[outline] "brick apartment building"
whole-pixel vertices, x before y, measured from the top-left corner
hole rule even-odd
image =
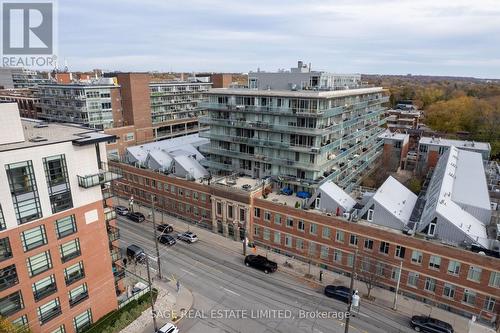
[[[111,163],[123,170],[124,177],[117,182],[117,194],[129,198],[132,194],[135,199],[149,206],[151,193],[158,197],[159,206],[164,212],[194,223],[200,223],[205,227],[236,240],[244,238],[244,228],[249,241],[257,245],[304,260],[342,274],[350,275],[355,250],[359,252],[356,266],[360,277],[364,272],[375,268],[382,277],[380,281],[381,286],[392,290],[396,289],[397,277],[401,274],[400,290],[403,295],[469,317],[475,314],[481,321],[491,322],[498,318],[497,314],[500,309],[500,259],[475,253],[461,248],[448,246],[416,236],[408,236],[401,232],[378,226],[363,220],[352,222],[315,209],[294,208],[293,202],[285,203],[295,198],[281,195],[285,201],[275,197],[264,199],[262,183],[255,183],[246,193],[238,189],[252,180],[243,176],[235,181],[231,179],[222,186],[220,182],[202,183],[182,179],[120,163]]]
[[[15,103],[1,103],[0,108],[1,113],[0,132],[0,183],[5,185],[0,187],[0,315],[18,324],[29,327],[33,332],[80,332],[118,306],[116,291],[119,287],[122,270],[112,262],[111,252],[117,245],[117,231],[113,220],[116,216],[101,189],[104,183],[116,178],[117,174],[103,171],[106,156],[105,143],[114,138],[84,128],[55,124],[43,125],[39,122],[21,119]]]
[[[27,89],[16,89],[0,90],[0,102],[13,102],[17,103],[18,107],[21,117],[36,119],[38,118],[41,111],[41,109],[38,104],[39,104],[39,99],[34,89]]]

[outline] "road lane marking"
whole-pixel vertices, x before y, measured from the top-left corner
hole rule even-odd
[[[229,289],[223,287],[222,289],[224,289],[224,290],[237,296],[241,296],[241,295]]]
[[[181,269],[182,271],[190,275],[195,276],[195,274],[193,274],[193,273],[182,268]]]

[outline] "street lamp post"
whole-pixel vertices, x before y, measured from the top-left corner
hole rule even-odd
[[[351,273],[350,288],[349,296],[348,301],[347,313],[345,327],[345,333],[348,333],[349,329],[350,315],[351,317],[352,300],[354,281],[355,269],[356,265],[357,249],[354,254],[352,269]]]
[[[152,215],[152,219],[154,236],[156,251],[158,270],[158,277],[161,281],[162,277],[161,268],[161,264],[159,248],[158,242],[157,231],[155,220],[155,200],[156,198],[153,194],[151,197]]]

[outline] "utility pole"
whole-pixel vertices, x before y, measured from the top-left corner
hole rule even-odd
[[[247,236],[246,227],[247,225],[246,218],[245,218],[243,226],[243,255],[246,256],[247,240]]]
[[[345,327],[345,333],[348,333],[349,329],[349,325],[351,313],[352,301],[353,290],[356,261],[358,250],[356,250],[354,254],[353,263],[351,273],[350,290],[349,294],[348,303],[347,313]]]
[[[156,314],[154,308],[153,292],[150,274],[149,261],[149,257],[146,253],[146,263],[148,282],[150,290],[150,298],[151,304],[152,316],[154,328],[154,331],[155,333],[158,329],[156,321]]]
[[[158,273],[158,277],[161,281],[162,277],[161,268],[161,264],[159,248],[158,242],[157,231],[155,221],[155,201],[156,197],[153,195],[151,195],[152,215],[153,230],[156,249],[157,263]]]
[[[398,276],[396,289],[395,293],[393,306],[393,310],[397,310],[397,301],[400,284],[400,281],[402,272],[402,268],[403,262],[401,261],[400,263],[399,272]]]

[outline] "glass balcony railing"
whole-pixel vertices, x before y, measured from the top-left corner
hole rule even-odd
[[[109,222],[116,219],[116,214],[115,210],[111,207],[107,207],[105,208],[104,209],[105,221],[108,222]]]
[[[109,242],[113,242],[120,239],[120,233],[118,228],[114,226],[108,224],[107,226],[107,230],[109,241]]]
[[[122,171],[117,168],[108,168],[106,164],[102,162],[102,169],[97,173],[89,175],[82,176],[78,176],[78,182],[80,187],[87,188],[100,185],[118,179],[122,178]]]
[[[56,317],[62,313],[60,305],[56,305],[58,306],[55,306],[51,309],[40,314],[39,318],[42,325],[43,324],[44,324]]]
[[[122,256],[120,248],[114,245],[110,244],[109,249],[110,247],[110,253],[112,260],[112,262],[116,262],[122,259]]]
[[[81,269],[74,272],[73,272],[67,276],[65,278],[66,285],[69,285],[85,277],[85,274],[83,269]]]
[[[117,282],[125,277],[125,269],[119,265],[113,265],[113,267],[112,268],[115,279],[115,282]]]
[[[55,282],[49,285],[45,286],[42,288],[33,292],[35,301],[38,301],[56,292],[57,291],[57,287]]]
[[[87,299],[88,299],[89,296],[88,291],[83,291],[83,292],[69,299],[70,308],[78,304]]]

